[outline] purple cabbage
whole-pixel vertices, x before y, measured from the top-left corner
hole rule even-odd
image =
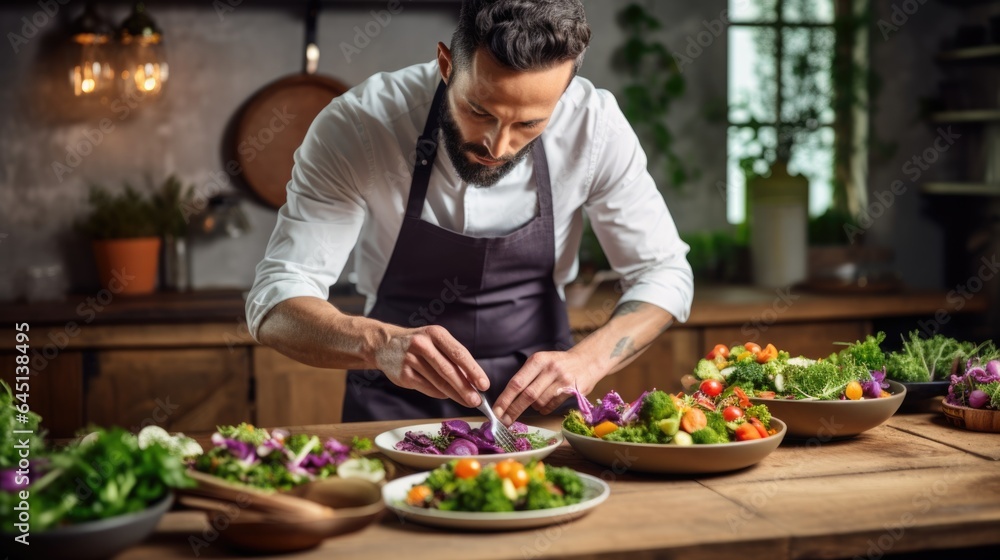
[[[215,446],[224,447],[235,457],[249,464],[253,463],[257,458],[255,445],[239,441],[231,438],[227,438],[216,432],[211,436],[211,441]]]
[[[576,397],[578,405],[578,409],[584,421],[590,425],[594,425],[594,407],[586,397],[575,387],[564,387],[559,392],[564,394],[569,393]]]
[[[643,401],[650,391],[646,390],[637,399],[628,405],[622,413],[620,419],[622,425],[632,422],[638,415]]]
[[[870,373],[871,380],[867,381],[861,382],[864,398],[878,398],[881,396],[882,390],[887,390],[889,386],[888,382],[885,380],[886,376],[885,370],[872,370]]]
[[[476,444],[469,440],[461,438],[456,438],[445,450],[445,455],[479,455],[479,449]]]
[[[0,471],[0,492],[14,493],[27,488],[27,484],[20,485],[16,483],[17,473],[16,475],[17,468],[15,467]]]

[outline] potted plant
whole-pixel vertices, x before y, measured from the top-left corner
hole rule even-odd
[[[79,225],[80,230],[91,238],[96,263],[102,286],[117,294],[135,295],[152,293],[156,286],[159,259],[161,222],[154,204],[126,183],[124,191],[116,195],[111,194],[100,185],[92,185],[89,196],[91,212]]]

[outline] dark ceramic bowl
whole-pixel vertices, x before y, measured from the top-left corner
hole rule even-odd
[[[30,553],[30,558],[72,560],[97,560],[111,557],[124,550],[141,542],[151,534],[162,517],[172,504],[175,496],[169,491],[165,496],[142,511],[53,529],[37,533],[32,532],[29,537],[30,545],[26,548]],[[6,543],[12,543],[16,535],[7,533],[1,535]]]

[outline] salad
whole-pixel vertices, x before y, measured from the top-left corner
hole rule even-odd
[[[570,411],[563,421],[563,428],[572,433],[616,442],[683,445],[727,443],[765,438],[776,433],[770,426],[771,416],[765,404],[752,405],[747,396],[739,387],[734,386],[724,389],[721,383],[715,380],[706,382],[700,390],[691,395],[671,395],[659,390],[646,391],[631,403],[625,403],[616,391],[611,391],[594,405],[575,389],[567,389],[577,397],[579,409]]]
[[[429,476],[421,483],[413,486],[407,493],[406,502],[409,506],[447,511],[486,512],[507,512],[555,508],[579,503],[583,499],[584,486],[580,476],[570,468],[547,465],[535,459],[525,465],[510,458],[494,464],[482,465],[474,458],[464,458],[451,461],[430,472]]]
[[[490,422],[485,422],[477,428],[472,428],[468,422],[456,419],[442,422],[440,430],[437,434],[409,431],[404,435],[404,439],[395,444],[395,450],[415,453],[443,455],[480,455],[505,453],[504,449],[497,445],[490,430]],[[536,432],[529,432],[527,426],[519,422],[514,422],[509,428],[514,436],[516,451],[527,451],[541,448],[554,444],[555,439],[548,439]]]
[[[278,429],[271,431],[245,423],[235,426],[220,426],[212,438],[213,448],[197,457],[193,463],[195,469],[227,480],[263,489],[287,490],[310,481],[336,475],[343,477],[354,476],[377,482],[385,478],[384,466],[378,459],[361,457],[361,452],[371,450],[371,440],[355,437],[349,446],[333,438],[322,441],[315,435],[300,434],[290,435],[287,431]]]
[[[30,430],[32,434],[20,435],[0,451],[0,530],[13,533],[17,523],[24,524],[23,510],[27,506],[31,532],[42,532],[55,528],[142,511],[165,496],[170,488],[187,487],[195,484],[187,475],[183,458],[158,442],[142,443],[136,436],[121,428],[98,429],[83,439],[62,447],[45,446],[39,416],[32,412],[25,413],[29,421],[22,423],[16,419],[15,401],[9,386],[0,381],[0,424],[9,430]],[[18,449],[12,444],[23,441],[31,457],[27,469],[19,464]]]
[[[763,347],[751,342],[733,348],[719,343],[704,359],[698,362],[694,375],[681,380],[686,386],[711,381],[730,386],[738,386],[749,395],[759,398],[780,398],[790,400],[854,400],[884,398],[892,396],[887,390],[889,386],[886,380],[886,357],[880,346],[885,334],[880,332],[875,336],[868,335],[864,341],[858,341],[825,359],[815,360],[802,357],[791,358],[788,352],[777,350],[772,343]]]
[[[1000,410],[1000,360],[991,360],[984,365],[977,359],[968,361],[964,375],[951,375],[951,382],[945,402],[955,406],[963,406],[977,409]]]

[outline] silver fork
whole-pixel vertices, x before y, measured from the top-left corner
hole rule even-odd
[[[515,440],[514,436],[504,424],[497,418],[488,402],[487,397],[485,393],[476,389],[481,398],[481,402],[477,408],[486,415],[490,422],[490,430],[496,442],[507,452],[516,452]]]

